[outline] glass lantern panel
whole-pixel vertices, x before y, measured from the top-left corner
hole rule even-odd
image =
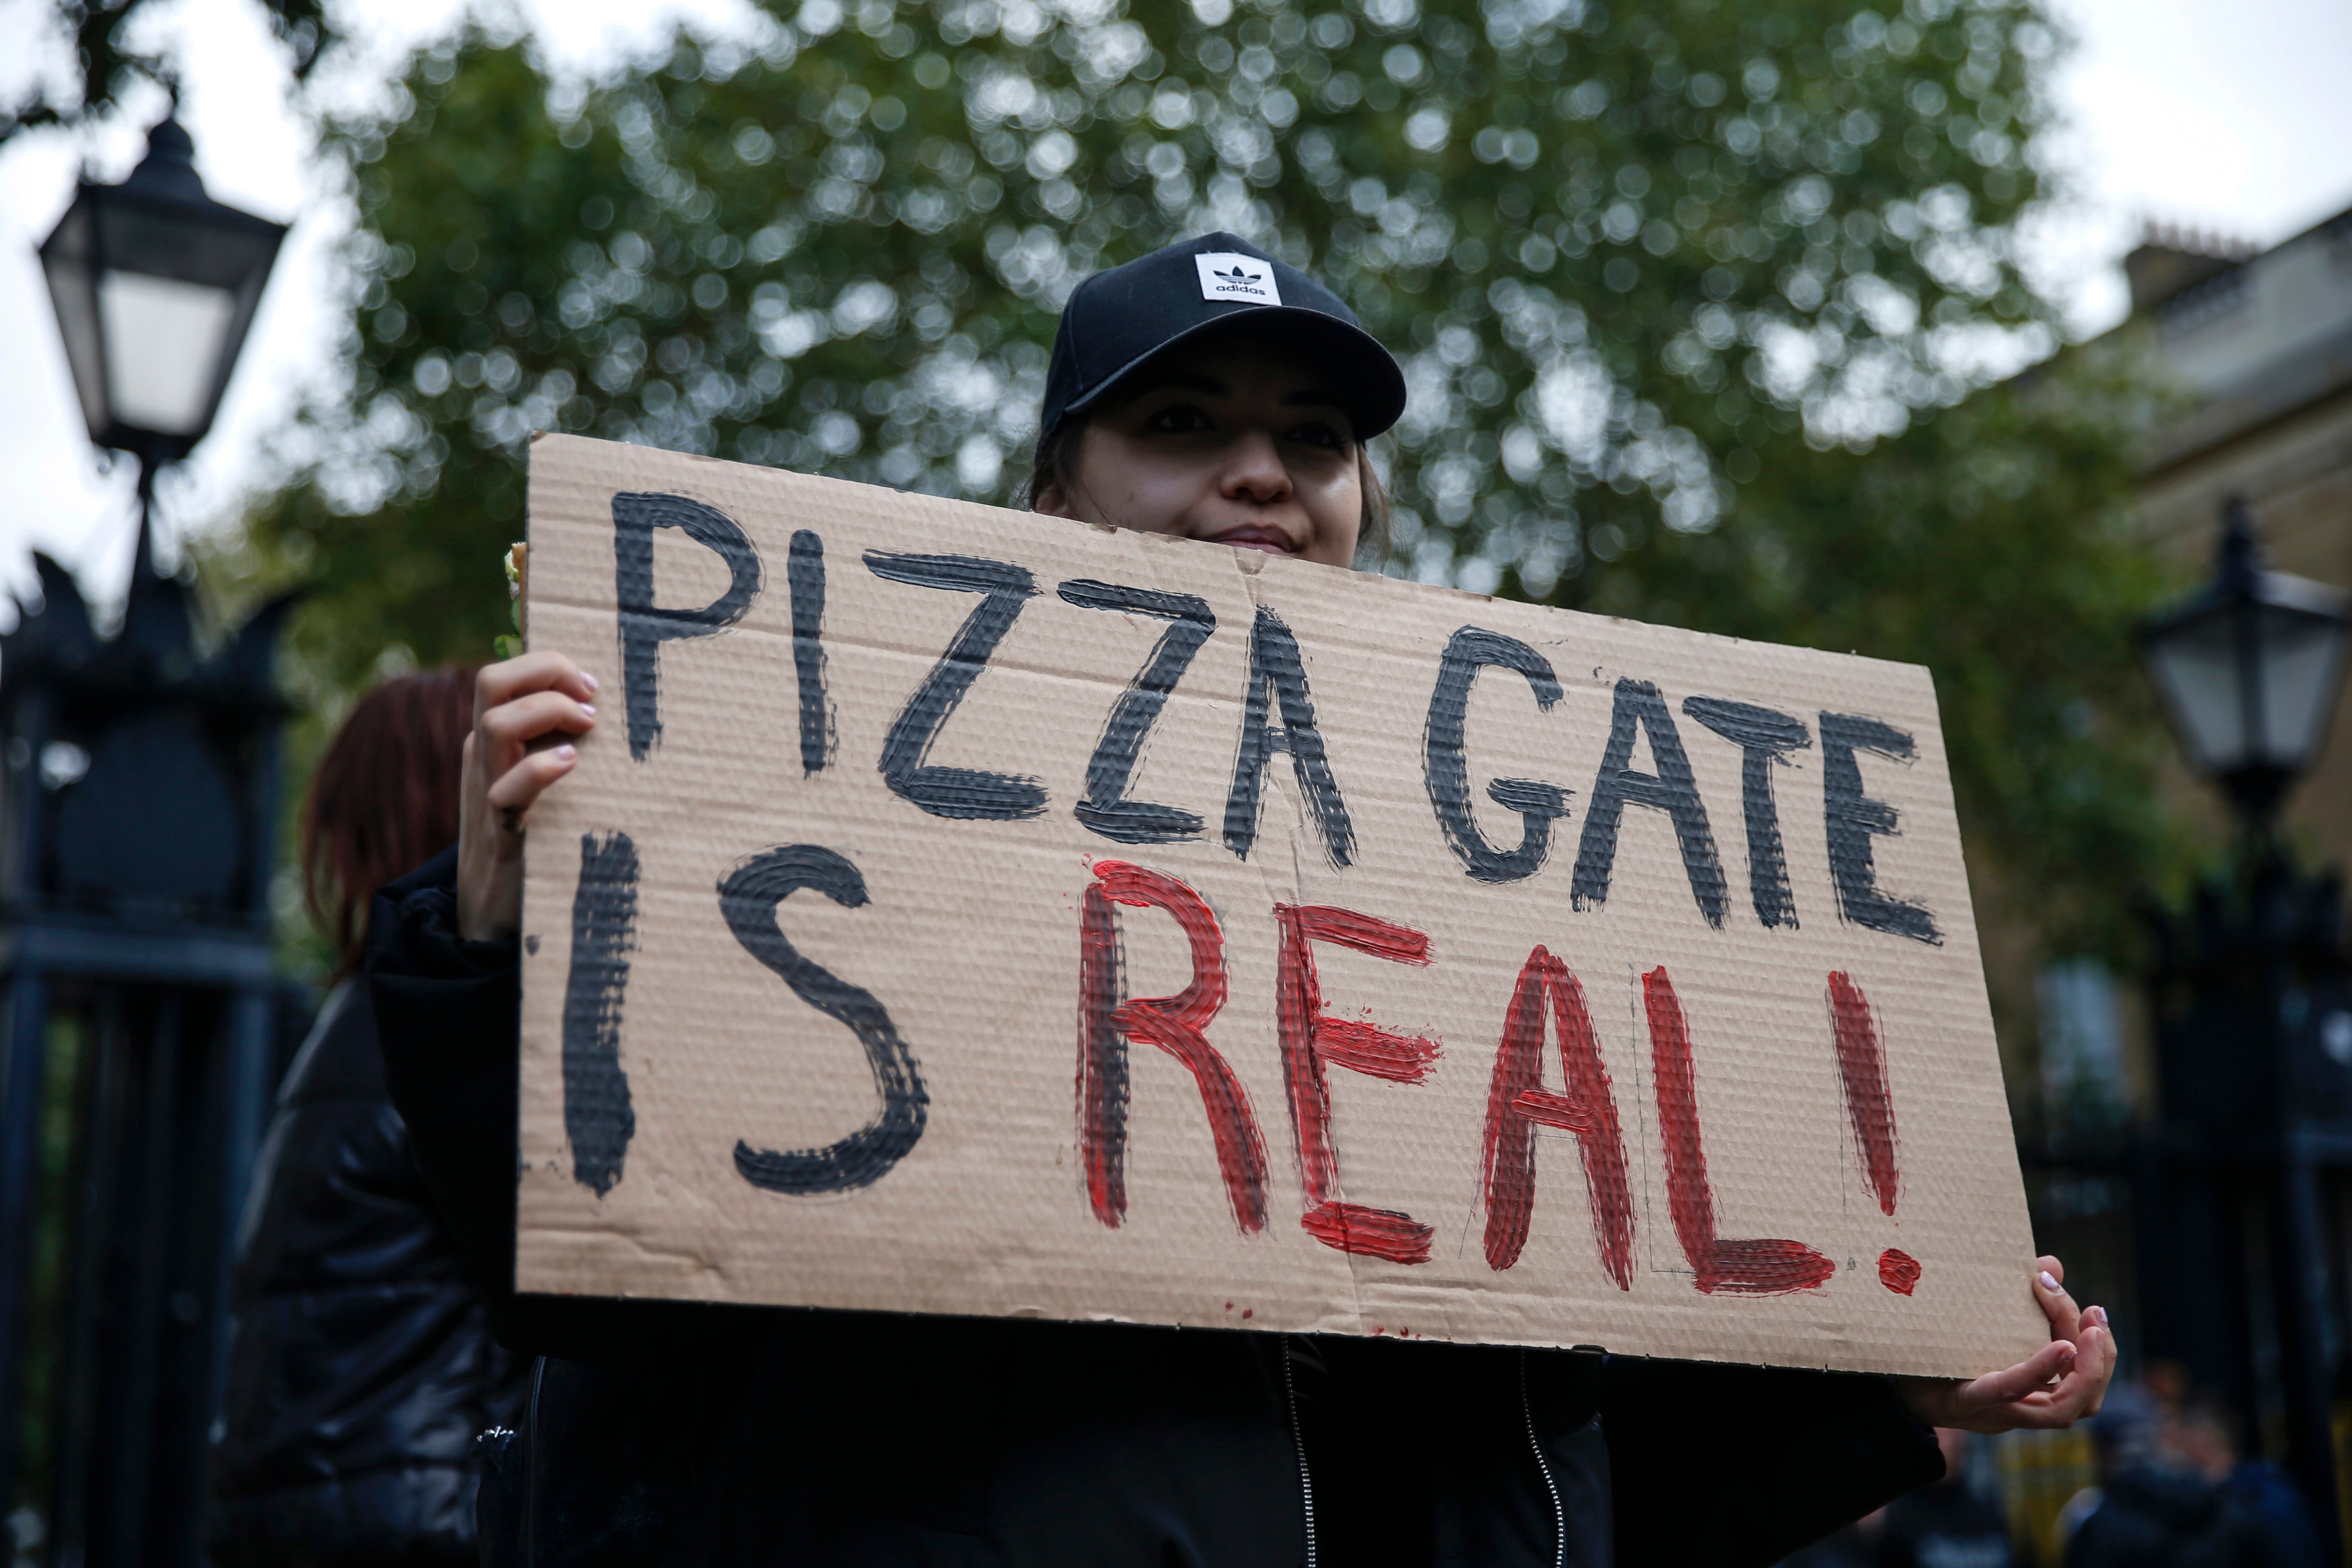
[[[2320,616],[2269,607],[2262,615],[2259,632],[2263,665],[2263,731],[2268,763],[2297,771],[2309,763],[2322,741],[2336,686],[2337,668],[2344,653],[2345,626]]]
[[[2191,624],[2169,628],[2148,647],[2152,672],[2198,766],[2210,773],[2225,773],[2248,762],[2242,690],[2231,617],[2221,613]]]
[[[88,427],[94,438],[107,428],[108,419],[93,272],[89,258],[92,221],[87,204],[78,204],[68,211],[40,253],[75,387]]]
[[[98,290],[106,355],[109,389],[116,417],[125,425],[169,436],[194,435],[204,425],[236,300],[230,290],[138,273],[110,270],[101,275]]]

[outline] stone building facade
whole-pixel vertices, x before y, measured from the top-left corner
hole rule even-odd
[[[2352,590],[2352,210],[2257,255],[2159,231],[2126,258],[2135,322],[2145,331],[2153,363],[2186,399],[2186,410],[2158,433],[2149,448],[2142,513],[2149,537],[2166,552],[2201,568],[2215,545],[2221,505],[2232,493],[2245,496],[2276,568]],[[2324,754],[2287,806],[2287,818],[2302,848],[2319,861],[2352,868],[2352,683],[2347,683]]]

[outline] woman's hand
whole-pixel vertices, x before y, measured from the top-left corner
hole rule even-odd
[[[521,909],[523,835],[528,811],[545,790],[574,767],[578,754],[569,737],[584,733],[595,724],[595,710],[589,701],[599,683],[559,653],[535,652],[483,668],[477,680],[474,729],[465,742],[462,768],[457,892],[458,934],[470,942],[510,938],[519,931]]]
[[[1915,1377],[1895,1378],[1906,1410],[1923,1425],[1990,1434],[2020,1428],[2060,1428],[2098,1412],[2116,1366],[2116,1345],[2104,1307],[2094,1306],[2079,1311],[2063,1287],[2063,1265],[2054,1256],[2040,1258],[2032,1289],[2051,1323],[2052,1342],[2021,1363],[1968,1382]]]

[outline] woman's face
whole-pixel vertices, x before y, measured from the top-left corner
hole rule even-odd
[[[1091,415],[1068,483],[1048,485],[1034,500],[1037,511],[1345,566],[1354,559],[1363,506],[1357,443],[1336,386],[1294,348],[1227,338],[1184,345],[1137,374],[1133,384]]]

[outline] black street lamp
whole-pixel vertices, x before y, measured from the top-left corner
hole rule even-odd
[[[2151,670],[2195,764],[2217,780],[2250,822],[2266,825],[2293,781],[2318,752],[2341,679],[2347,636],[2347,595],[2311,580],[2266,570],[2245,503],[2234,497],[2224,507],[2224,531],[2215,578],[2206,587],[2150,620],[2141,633]]]
[[[194,166],[192,139],[171,117],[151,131],[146,156],[119,185],[80,182],[74,201],[39,250],[80,404],[93,443],[137,454],[147,471],[182,457],[209,430],[286,228],[211,199]]]
[[[2218,570],[2210,584],[2150,619],[2140,631],[2149,667],[2193,763],[2224,790],[2241,820],[2241,845],[2233,874],[2200,885],[2189,910],[2156,920],[2158,955],[2150,974],[2163,1116],[2135,1181],[2146,1353],[2180,1362],[2230,1396],[2252,1441],[2266,1429],[2284,1436],[2286,1462],[2311,1507],[2331,1562],[2341,1536],[2334,1422],[2346,1338],[2326,1241],[2352,1163],[2352,976],[2344,953],[2340,879],[2299,871],[2275,821],[2284,798],[2319,752],[2342,680],[2352,600],[2324,584],[2267,570],[2243,500],[2226,502]]]
[[[88,1568],[196,1568],[201,1552],[207,1435],[226,1389],[229,1283],[235,1233],[289,1025],[289,988],[277,974],[270,917],[278,820],[278,742],[286,708],[275,689],[272,655],[289,600],[275,601],[214,648],[198,647],[186,586],[151,569],[154,473],[187,455],[210,426],[285,229],[210,200],[194,171],[189,136],[169,119],[151,132],[147,156],[121,185],[84,184],[40,252],[90,437],[140,461],[141,536],[121,631],[101,637],[70,574],[37,553],[41,596],[0,639],[0,1511],[28,1502],[47,1522],[46,1562]]]

